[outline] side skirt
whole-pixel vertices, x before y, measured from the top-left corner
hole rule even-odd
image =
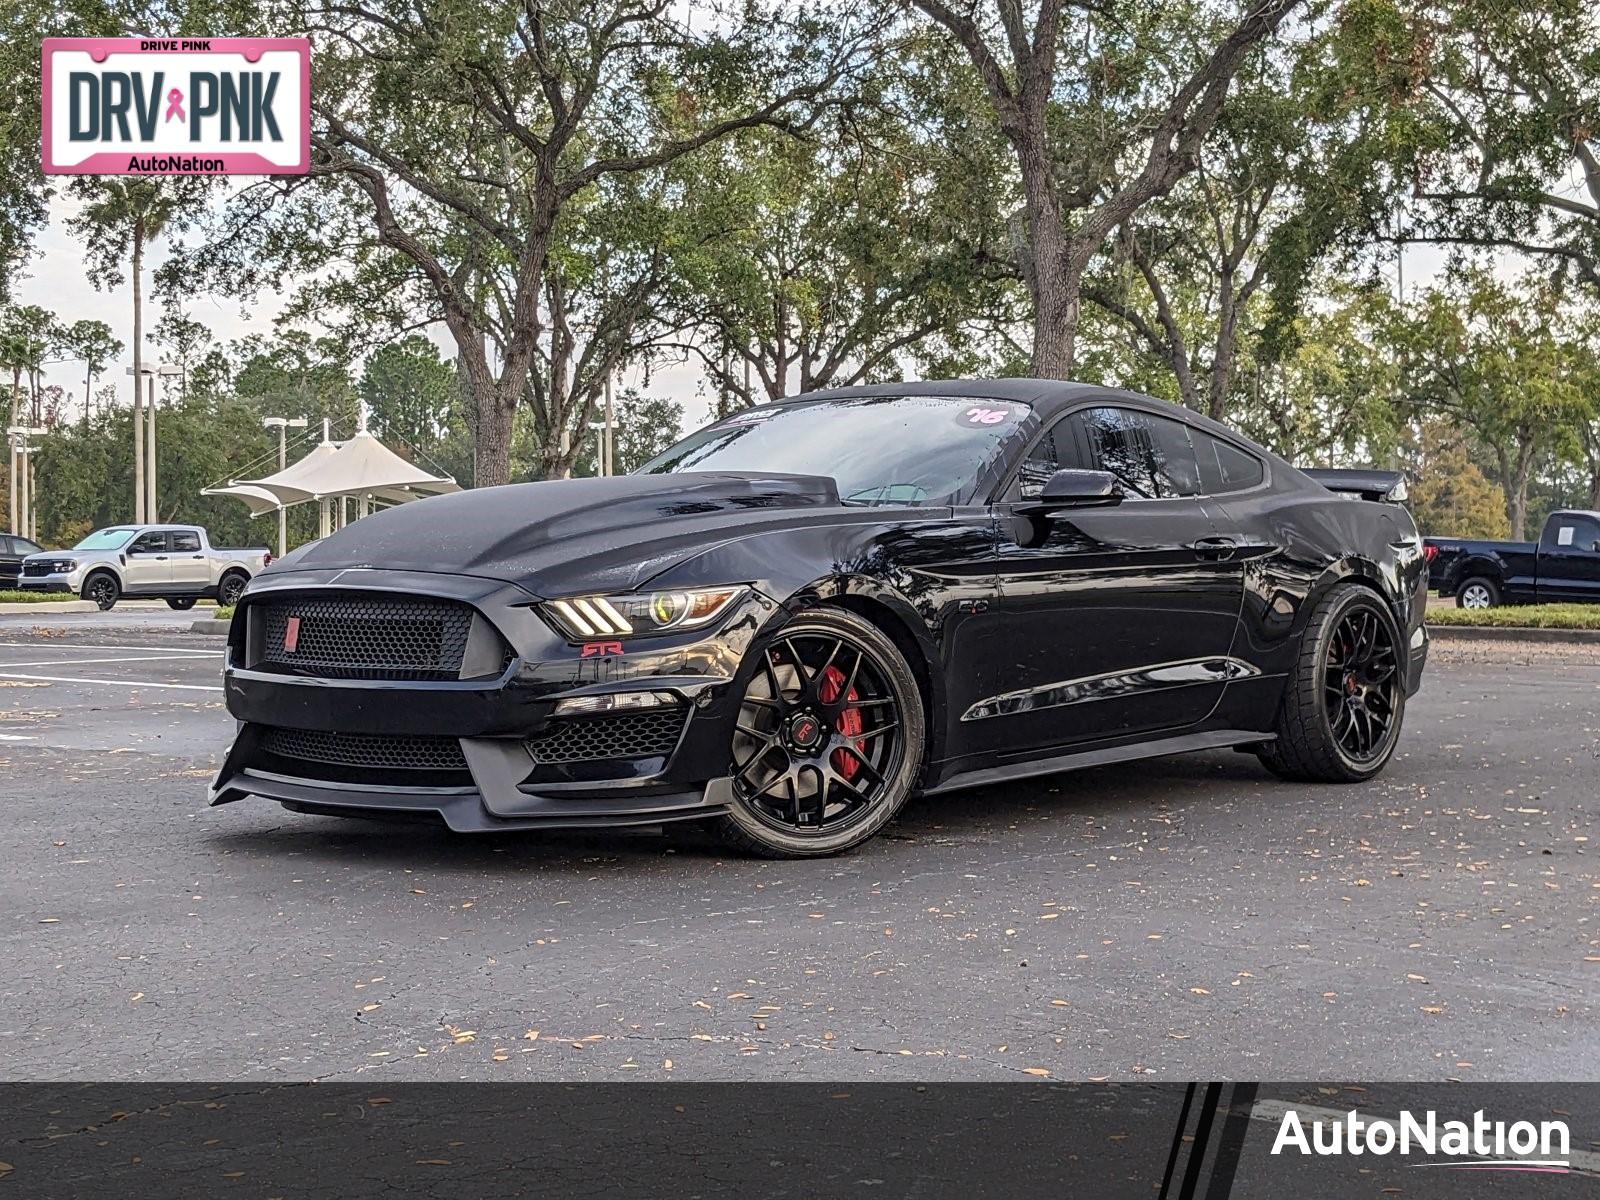
[[[1092,767],[1198,751],[1272,742],[1276,735],[1258,731],[1217,730],[1073,753],[960,773],[921,793],[928,795]]]

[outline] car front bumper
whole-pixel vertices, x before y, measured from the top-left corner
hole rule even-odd
[[[241,729],[212,787],[212,805],[258,795],[303,811],[386,816],[431,816],[460,831],[656,824],[716,815],[728,803],[728,762],[745,650],[776,606],[754,592],[736,604],[714,630],[628,641],[604,654],[569,642],[542,619],[530,594],[517,587],[474,577],[374,570],[266,575],[254,582],[233,619],[224,674],[225,698]],[[467,605],[504,640],[504,662],[498,674],[443,680],[347,678],[285,673],[280,665],[260,661],[262,605],[350,595],[431,598]],[[356,745],[360,756],[425,749],[449,762],[437,771],[302,758],[282,753],[286,732],[297,748],[307,736],[333,735],[339,746]],[[627,715],[557,715],[561,700],[651,693],[662,705],[647,722],[656,731],[649,746],[627,730]],[[541,745],[575,744],[571,761],[545,761]]]
[[[17,586],[19,590],[37,591],[50,593],[75,594],[80,593],[85,572],[80,569],[64,573],[59,572],[46,575],[20,575]]]

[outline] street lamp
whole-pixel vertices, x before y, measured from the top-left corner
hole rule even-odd
[[[264,417],[262,423],[265,428],[277,430],[279,443],[278,462],[279,472],[286,468],[286,448],[287,430],[291,428],[300,429],[306,428],[308,423],[306,418]],[[278,557],[283,557],[286,553],[286,508],[280,501],[278,508]]]
[[[606,476],[611,473],[608,460],[607,449],[607,435],[608,429],[606,421],[590,421],[587,426],[596,434],[596,476]]]

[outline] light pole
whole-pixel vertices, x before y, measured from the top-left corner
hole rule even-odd
[[[606,425],[604,421],[590,421],[587,426],[596,433],[596,476],[605,476],[610,474],[608,467],[606,449]]]
[[[265,428],[277,430],[279,443],[278,458],[278,468],[281,472],[286,466],[286,442],[288,428],[304,429],[308,423],[306,418],[264,417],[262,423]],[[283,557],[286,553],[286,510],[281,501],[278,507],[278,557]]]
[[[30,437],[42,435],[49,431],[43,427],[17,425],[9,427],[7,432],[11,450],[10,499],[9,513],[14,533],[36,541],[37,520],[34,511],[33,473],[31,467],[31,457],[40,447],[28,445]]]

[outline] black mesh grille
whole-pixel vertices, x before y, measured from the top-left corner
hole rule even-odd
[[[459,679],[474,611],[469,606],[452,601],[372,593],[321,596],[256,602],[251,613],[263,624],[260,667],[318,676],[344,678],[440,680]],[[295,618],[299,623],[291,636],[289,623]]]
[[[683,706],[590,716],[554,719],[547,729],[525,744],[537,763],[549,765],[615,759],[631,759],[669,755],[676,746],[686,715]]]
[[[267,753],[284,758],[331,764],[340,766],[386,770],[436,771],[463,771],[467,766],[458,738],[438,735],[389,735],[311,731],[274,727],[263,731],[261,746]]]
[[[41,559],[41,561],[23,562],[21,574],[29,576],[44,576],[52,573],[51,569],[52,563]]]

